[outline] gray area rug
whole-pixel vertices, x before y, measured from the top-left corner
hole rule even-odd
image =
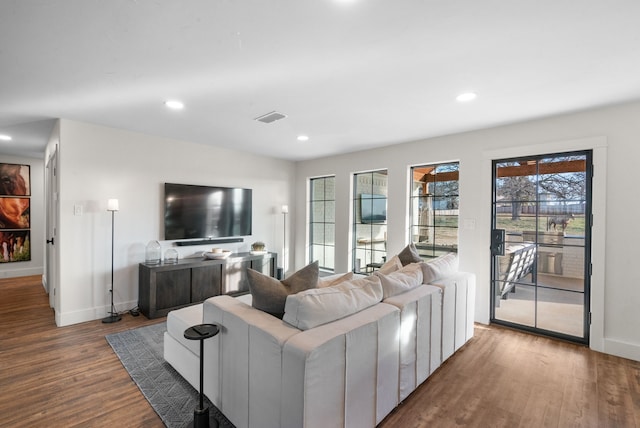
[[[193,421],[193,413],[198,404],[198,392],[169,364],[163,359],[163,335],[166,330],[166,323],[162,323],[104,336],[111,346],[132,379],[168,428],[181,428]],[[233,428],[232,424],[222,415],[218,409],[205,399],[205,405],[209,405],[211,427],[215,426],[214,419],[218,421],[219,427]]]

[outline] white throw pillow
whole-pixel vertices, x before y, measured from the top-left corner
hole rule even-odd
[[[349,280],[353,279],[354,273],[352,272],[348,272],[343,274],[335,274],[324,277],[319,277],[317,287],[322,288],[331,286],[336,285]]]
[[[328,287],[312,289],[287,296],[285,307],[284,321],[297,328],[305,330],[340,319],[365,309],[380,302],[383,294],[380,279],[376,276],[369,276],[364,278],[356,279]]]
[[[388,274],[396,271],[402,268],[403,266],[398,256],[394,254],[394,256],[382,265],[377,272],[379,272],[383,274]]]
[[[423,283],[423,273],[421,264],[417,263],[411,263],[399,270],[386,275],[379,272],[380,271],[374,272],[376,276],[380,277],[383,291],[383,299],[403,293],[417,287]]]
[[[423,283],[428,284],[458,272],[458,257],[456,253],[449,253],[439,257],[430,261],[420,263],[423,273]]]

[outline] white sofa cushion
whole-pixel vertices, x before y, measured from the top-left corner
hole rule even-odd
[[[402,268],[402,264],[398,256],[399,255],[394,255],[394,256],[383,264],[377,272],[383,273],[384,274],[388,274],[396,271]]]
[[[380,278],[383,291],[383,299],[385,299],[405,292],[419,286],[423,283],[423,273],[421,265],[418,263],[412,263],[403,267],[399,270],[385,275],[377,271],[374,274]]]
[[[356,279],[333,286],[306,290],[296,294],[288,295],[285,306],[284,321],[299,329],[305,330],[343,318],[367,308],[381,301],[383,293],[380,278],[375,275],[363,278]]]
[[[432,283],[443,278],[448,277],[457,273],[459,264],[457,254],[453,253],[449,253],[429,261],[421,263],[423,274],[423,281],[425,284]]]
[[[332,286],[347,281],[352,280],[354,276],[354,272],[349,272],[345,273],[334,274],[327,276],[318,278],[318,282],[317,287],[322,288]]]

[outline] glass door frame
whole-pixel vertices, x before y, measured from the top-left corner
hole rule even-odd
[[[498,282],[496,268],[497,257],[491,251],[490,258],[490,323],[501,325],[529,332],[587,345],[590,345],[591,303],[592,248],[593,206],[592,196],[593,184],[593,149],[576,150],[526,156],[520,156],[497,159],[492,159],[491,208],[491,231],[496,230],[496,209],[497,205],[496,190],[496,167],[498,163],[536,160],[536,176],[538,176],[540,160],[554,157],[575,156],[584,155],[586,159],[585,190],[585,219],[584,268],[583,317],[583,337],[578,337],[563,333],[520,324],[496,318],[496,301],[497,297],[496,288]],[[536,228],[540,227],[539,219],[540,195],[538,182],[536,182]],[[537,299],[536,297],[535,317],[537,326]],[[534,265],[534,270],[537,270],[537,259]],[[534,285],[537,290],[537,278]]]

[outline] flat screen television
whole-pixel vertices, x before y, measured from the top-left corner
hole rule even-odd
[[[387,216],[387,199],[385,195],[367,194],[361,194],[360,197],[361,219],[361,223],[369,224],[372,223],[382,223],[386,222]]]
[[[252,231],[252,190],[248,189],[165,183],[164,232],[164,240],[175,240],[195,238],[214,238],[235,237],[251,235]]]

